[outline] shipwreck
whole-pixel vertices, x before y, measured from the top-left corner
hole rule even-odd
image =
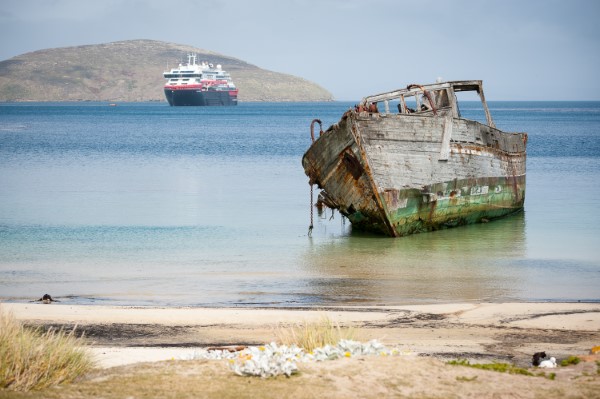
[[[337,210],[351,221],[353,229],[378,233],[396,237],[474,223],[485,222],[523,210],[525,195],[527,133],[504,132],[496,128],[486,103],[481,80],[467,81],[452,81],[423,85],[412,84],[403,89],[365,97],[358,105],[344,113],[340,121],[315,138],[314,124],[322,122],[316,118],[311,125],[312,144],[303,156],[302,163],[310,184],[321,189],[318,203]],[[480,100],[481,122],[462,117],[457,97],[459,92],[476,92]]]

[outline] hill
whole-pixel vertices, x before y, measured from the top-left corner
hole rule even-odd
[[[0,101],[143,101],[164,101],[163,86],[165,81],[161,73],[187,59],[187,53],[192,52],[198,54],[198,59],[222,65],[231,75],[239,89],[239,101],[329,101],[333,99],[332,94],[316,84],[294,76],[266,70],[232,57],[190,46],[151,40],[132,40],[101,44],[41,50],[17,56],[0,62]]]

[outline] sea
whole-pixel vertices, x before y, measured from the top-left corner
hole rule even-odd
[[[488,102],[498,129],[529,133],[525,211],[497,221],[398,238],[392,238],[353,231],[351,223],[336,211],[319,212],[311,206],[310,189],[300,161],[311,142],[310,122],[318,117],[326,130],[355,102],[286,103],[242,103],[234,107],[170,107],[165,103],[0,103],[0,301],[28,302],[49,294],[64,304],[183,307],[307,307],[499,302],[600,302],[600,102]],[[461,105],[463,117],[482,117],[477,104],[468,102]]]

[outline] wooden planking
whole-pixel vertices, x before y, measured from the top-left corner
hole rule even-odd
[[[509,176],[513,174],[520,175],[525,173],[525,162],[502,152],[506,151],[524,149],[525,144],[519,135],[507,134],[474,121],[429,117],[395,116],[390,117],[362,119],[358,124],[362,135],[369,163],[372,169],[375,181],[380,190],[410,188],[420,188],[437,182],[473,178],[480,176]]]
[[[443,131],[442,140],[438,161],[447,161],[450,153],[450,141],[452,136],[453,124],[453,119],[451,115],[444,116],[444,127]]]

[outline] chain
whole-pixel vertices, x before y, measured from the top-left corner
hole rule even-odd
[[[314,185],[310,184],[310,223],[308,231],[308,236],[310,237],[312,236],[313,224],[313,186]]]

